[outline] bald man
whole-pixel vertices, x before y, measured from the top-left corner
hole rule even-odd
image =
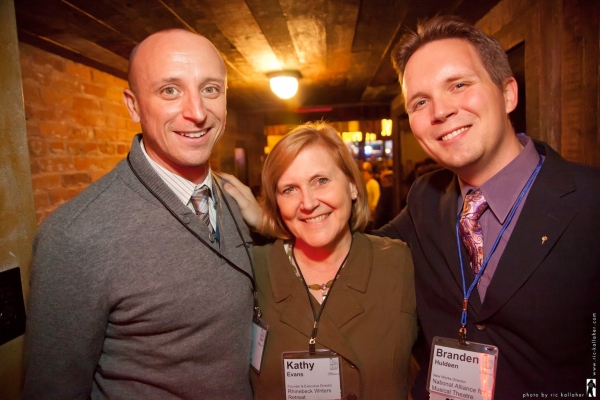
[[[124,93],[124,100],[133,120],[141,124],[142,132],[134,138],[130,154],[109,173],[48,217],[41,226],[35,239],[25,352],[25,385],[23,398],[87,399],[250,399],[252,395],[248,377],[252,329],[252,264],[248,232],[234,200],[221,190],[222,180],[210,170],[209,158],[215,144],[225,130],[227,77],[224,62],[215,47],[204,37],[182,30],[169,30],[152,34],[135,48],[130,58],[129,87]]]

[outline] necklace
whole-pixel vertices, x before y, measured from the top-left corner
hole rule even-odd
[[[333,280],[329,280],[328,282],[321,284],[315,284],[307,285],[308,288],[312,290],[319,290],[319,288],[322,292],[323,299],[325,299],[327,295],[329,290],[333,284]]]
[[[294,246],[293,241],[284,241],[284,249],[290,263],[293,268],[296,275],[306,286],[308,289],[315,290],[322,290],[323,302],[328,294],[330,288],[332,287],[334,279],[322,284],[313,284],[309,285],[305,283],[293,254]],[[345,259],[343,264],[342,262],[342,268],[345,263]]]

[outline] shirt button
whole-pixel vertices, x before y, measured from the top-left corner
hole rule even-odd
[[[355,365],[350,363],[349,366],[350,364],[350,368],[355,369],[357,368]]]
[[[347,395],[346,400],[358,400],[358,397],[353,393],[351,393]]]
[[[190,222],[190,218],[186,216],[187,217],[183,217],[183,221],[185,224],[189,224]]]
[[[486,330],[487,326],[484,324],[477,324],[475,325],[478,330],[482,331]]]

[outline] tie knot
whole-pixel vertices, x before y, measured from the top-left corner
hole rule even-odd
[[[199,214],[204,214],[208,213],[209,198],[211,197],[211,190],[207,185],[203,185],[203,186],[195,190],[192,195],[191,200],[194,207],[198,215]]]
[[[478,220],[487,207],[488,204],[480,189],[475,189],[466,195],[464,200],[463,211],[463,218],[468,219],[474,219]]]
[[[202,187],[195,189],[192,196],[195,197],[200,197],[207,198],[211,196],[211,192],[210,188],[206,185],[202,185]]]

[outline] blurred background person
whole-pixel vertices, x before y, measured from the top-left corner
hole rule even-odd
[[[363,178],[365,183],[366,188],[367,196],[368,207],[370,212],[370,216],[369,220],[371,224],[374,219],[375,210],[380,197],[380,186],[378,182],[374,178],[373,171],[373,167],[371,163],[365,160],[362,165]]]
[[[394,210],[394,198],[393,175],[393,171],[387,170],[382,172],[380,176],[381,184],[381,194],[375,210],[374,216],[373,229],[376,229],[384,225],[390,221],[395,217]],[[405,196],[402,205],[403,208],[405,204]]]

